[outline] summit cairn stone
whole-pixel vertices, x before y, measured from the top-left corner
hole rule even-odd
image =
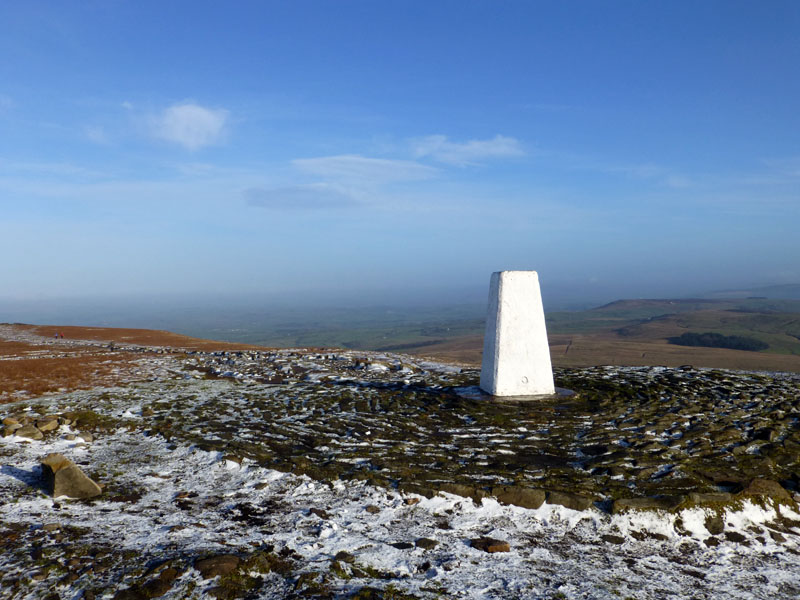
[[[487,316],[480,381],[480,388],[493,396],[530,396],[555,394],[555,390],[542,301],[537,271],[502,271],[493,273],[490,281],[489,304]]]

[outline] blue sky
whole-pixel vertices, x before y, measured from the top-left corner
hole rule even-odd
[[[0,297],[13,299],[136,294],[333,294],[348,290],[440,290],[487,286],[490,272],[502,269],[538,269],[544,289],[562,289],[579,296],[666,296],[728,287],[800,282],[800,2],[514,2],[376,2],[372,1],[194,2],[3,2],[0,11]]]

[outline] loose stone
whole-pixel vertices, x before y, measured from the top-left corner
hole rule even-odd
[[[71,498],[82,499],[93,497],[102,494],[100,486],[83,473],[80,468],[61,454],[54,453],[48,455],[41,460],[42,474],[46,488],[53,497],[66,496]]]
[[[470,543],[473,548],[489,553],[506,552],[510,552],[510,546],[508,542],[484,536],[484,537],[477,538],[470,540]]]
[[[42,440],[44,436],[42,432],[37,428],[33,425],[28,424],[18,429],[14,432],[14,435],[25,438],[33,440]]]

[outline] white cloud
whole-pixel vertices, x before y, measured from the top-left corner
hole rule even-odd
[[[414,153],[418,157],[428,157],[440,162],[461,166],[476,164],[486,159],[521,156],[525,154],[519,142],[515,138],[499,135],[487,140],[470,140],[463,143],[451,142],[446,135],[431,135],[425,137],[412,140]]]
[[[358,155],[338,155],[334,156],[292,160],[292,164],[300,170],[316,175],[340,181],[355,182],[363,184],[379,184],[404,181],[414,181],[428,179],[436,175],[437,169],[412,161],[369,158]]]
[[[153,121],[153,132],[156,137],[178,144],[190,150],[195,150],[218,143],[224,136],[226,123],[229,114],[227,110],[221,109],[210,109],[191,103],[184,103],[171,106],[164,110],[162,114]]]

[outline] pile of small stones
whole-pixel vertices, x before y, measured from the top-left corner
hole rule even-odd
[[[438,369],[434,363],[407,363],[396,357],[343,353],[252,353],[195,354],[186,365],[217,377],[274,384],[274,388],[247,391],[235,435],[213,433],[215,420],[224,433],[224,415],[213,418],[203,442],[256,457],[277,468],[289,469],[320,477],[354,477],[427,495],[443,490],[478,498],[491,495],[513,504],[534,507],[545,501],[581,510],[593,505],[616,511],[632,508],[675,508],[692,504],[718,504],[756,495],[790,502],[800,482],[800,376],[789,374],[748,373],[709,369],[649,367],[607,367],[555,370],[557,385],[578,392],[574,397],[531,402],[496,403],[477,389],[479,374],[475,369]],[[191,408],[199,423],[207,419],[202,401]]]
[[[67,416],[50,414],[40,415],[27,412],[20,412],[6,416],[2,419],[2,436],[7,437],[12,435],[32,440],[43,440],[47,434],[54,434],[63,425],[69,426],[74,423],[73,419]],[[79,439],[88,442],[93,441],[93,436],[89,431],[77,433],[70,433],[65,435],[66,439],[73,440]]]

